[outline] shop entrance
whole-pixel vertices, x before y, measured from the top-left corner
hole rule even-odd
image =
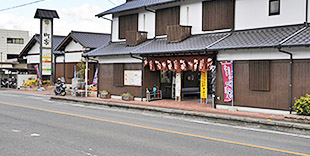
[[[200,96],[200,72],[194,71],[183,71],[182,74],[182,85],[181,90],[182,98],[199,98]]]
[[[173,86],[173,73],[174,75],[173,71],[167,71],[167,70],[165,71],[161,70],[160,73],[160,87],[162,91],[162,97],[166,99],[172,99],[174,97],[173,94],[174,87]]]

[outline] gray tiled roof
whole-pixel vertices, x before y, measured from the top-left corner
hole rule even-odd
[[[189,52],[195,52],[202,51],[206,50],[207,47],[216,41],[228,35],[228,33],[220,33],[216,34],[213,34],[195,35],[188,38],[183,41],[174,43],[169,43],[166,38],[155,39],[149,44],[132,52],[132,54],[151,54],[168,53]]]
[[[96,48],[101,46],[106,45],[109,43],[110,39],[110,34],[94,33],[80,32],[72,32],[72,36],[76,39],[85,47],[92,48]]]
[[[29,41],[27,44],[22,50],[20,54],[20,56],[24,56],[28,54],[28,53],[35,44],[35,43],[39,43],[40,45],[40,36],[39,34],[35,34]],[[65,37],[66,36],[62,36],[54,35],[53,40],[53,53],[56,54],[61,54],[61,52],[55,50],[58,45],[62,42]]]
[[[296,35],[287,41],[282,44],[282,46],[310,46],[310,27],[308,27],[308,28]]]
[[[112,42],[108,45],[106,46],[102,46],[87,53],[82,56],[100,56],[117,55],[124,55],[129,54],[133,51],[142,47],[150,43],[152,41],[148,40],[136,46],[128,46],[127,47],[126,42]]]
[[[65,47],[73,40],[74,40],[79,43],[85,48],[95,49],[96,48],[107,45],[110,41],[111,35],[109,34],[100,33],[86,32],[71,31],[67,37],[61,42],[57,48],[58,51],[64,51]]]
[[[39,9],[37,9],[35,14],[34,18],[59,18],[58,14],[57,14],[56,10]]]
[[[228,37],[222,41],[210,47],[209,50],[237,49],[248,48],[261,48],[274,47],[278,46],[280,42],[294,33],[303,27],[303,25],[300,25],[296,26],[290,26],[282,27],[268,28],[258,29],[248,30],[236,31],[231,34],[232,35]]]
[[[113,8],[98,14],[95,16],[101,17],[108,14],[111,14],[123,11],[135,9],[150,6],[164,3],[173,2],[177,0],[134,0],[129,2],[128,2]]]

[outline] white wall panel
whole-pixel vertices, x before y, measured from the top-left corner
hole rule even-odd
[[[138,31],[146,31],[147,33],[147,38],[150,39],[155,37],[155,13],[147,11],[145,12],[143,12],[139,13],[138,18]]]
[[[74,53],[65,53],[65,61],[68,62],[80,62],[82,58],[82,52],[76,52]]]
[[[181,25],[192,26],[192,34],[199,34],[203,33],[202,28],[202,2],[194,2],[196,3],[188,4],[181,5],[180,10],[180,23]]]
[[[285,25],[300,24],[305,21],[305,8],[306,0],[280,0],[280,15],[269,16],[269,0],[236,0],[235,17],[235,29],[238,30],[255,28],[268,27]]]
[[[65,48],[65,51],[80,51],[84,50],[83,46],[77,42],[76,42],[72,40]]]

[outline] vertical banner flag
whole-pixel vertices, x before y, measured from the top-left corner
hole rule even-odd
[[[93,85],[97,85],[98,81],[98,68],[97,66],[93,80]]]
[[[222,72],[224,84],[224,102],[229,102],[233,100],[233,63],[232,61],[230,62],[221,62],[222,68]]]
[[[203,71],[205,72],[201,72],[201,89],[200,87],[201,92],[200,90],[201,96],[200,94],[201,98],[202,99],[206,99],[207,97],[207,89],[208,91],[207,82],[207,71]]]
[[[38,66],[39,65],[35,65],[35,69],[37,73],[39,81],[39,86],[41,89],[42,83],[40,75],[40,72]]]

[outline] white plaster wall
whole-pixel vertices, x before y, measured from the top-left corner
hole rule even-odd
[[[63,59],[65,58],[62,56],[57,56],[56,58],[56,62],[59,63],[63,63],[65,61]]]
[[[102,64],[117,63],[141,63],[142,61],[138,59],[132,58],[128,55],[123,55],[121,56],[105,56],[99,57],[99,63]]]
[[[126,39],[121,39],[120,41],[119,36],[119,32],[118,34],[119,30],[119,19],[116,15],[113,19],[112,32],[112,42],[126,41],[124,40]]]
[[[236,0],[235,17],[235,29],[238,30],[255,28],[268,27],[284,25],[300,24],[305,22],[305,8],[306,0],[280,0],[280,15],[269,16],[269,0]]]
[[[217,58],[219,61],[236,60],[273,60],[288,59],[291,57],[287,54],[281,53],[276,49],[268,48],[264,49],[254,49],[234,50],[229,50],[219,51]],[[286,50],[293,53],[293,59],[310,59],[310,48],[302,47],[295,47],[293,48],[283,48],[283,50]]]
[[[65,53],[65,61],[68,62],[79,62],[83,59],[82,56],[82,52],[76,52],[72,53]]]
[[[196,2],[194,3],[181,5],[180,8],[180,24],[183,25],[188,26],[192,26],[192,34],[199,34],[203,33],[202,28],[202,2]]]
[[[28,55],[27,57],[26,55],[27,63],[27,64],[40,63],[40,58],[39,60],[40,56],[41,55]]]
[[[83,46],[77,42],[76,42],[72,40],[72,41],[66,46],[65,51],[80,51],[84,50]]]
[[[32,47],[28,53],[29,54],[40,54],[40,44],[39,43],[35,43],[34,47],[33,45]]]
[[[155,37],[155,13],[147,11],[139,13],[138,18],[138,31],[146,31],[147,33],[147,38],[150,39]]]

